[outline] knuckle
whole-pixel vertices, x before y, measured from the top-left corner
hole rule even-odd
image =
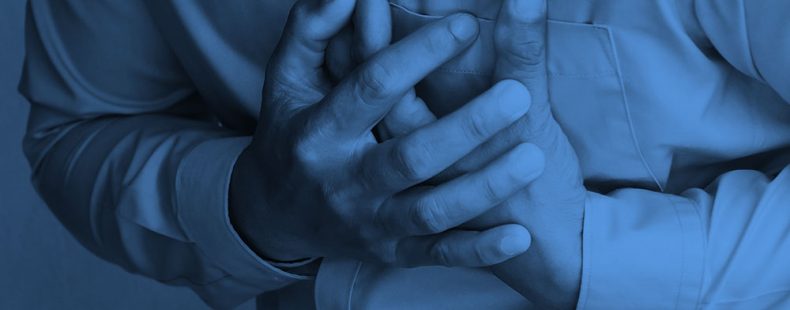
[[[380,263],[384,265],[392,266],[398,264],[397,248],[397,244],[394,242],[385,242],[382,244],[380,244],[374,252],[375,259]]]
[[[423,180],[429,177],[430,171],[427,163],[429,154],[425,150],[422,143],[409,143],[403,142],[394,149],[393,153],[394,161],[399,168],[398,170],[406,180],[416,182]]]
[[[393,74],[390,69],[375,61],[360,71],[357,80],[357,90],[360,96],[365,102],[381,100],[389,96],[391,92],[389,83],[387,81],[392,80]]]
[[[389,210],[395,209],[390,205],[391,203],[389,199],[388,199],[380,205],[375,209],[373,217],[373,226],[378,228],[383,234],[390,235],[398,235],[398,230],[393,222],[392,217]]]
[[[297,162],[302,166],[313,166],[321,162],[321,157],[320,153],[318,149],[309,137],[305,137],[296,142],[294,146],[293,155]]]
[[[315,48],[314,51],[319,51],[322,44],[314,41],[321,40],[327,26],[325,19],[320,17],[320,9],[309,1],[298,1],[293,7],[289,15],[289,24],[286,28],[286,31],[296,35],[297,39],[300,39],[303,44],[307,43],[306,47]]]
[[[426,198],[422,198],[417,201],[412,209],[411,214],[412,221],[421,232],[432,234],[439,233],[445,230],[441,213],[436,206],[436,202],[432,199]]]
[[[477,114],[474,114],[469,117],[469,121],[465,123],[465,132],[467,133],[468,137],[474,140],[484,140],[490,135],[492,130],[483,117]]]
[[[450,249],[446,242],[440,242],[435,243],[430,250],[430,256],[440,265],[447,266],[451,266],[452,264]]]
[[[446,50],[448,46],[452,45],[456,45],[459,41],[448,31],[443,28],[436,28],[431,30],[426,37],[426,39],[423,44],[423,45],[427,52],[434,53]]]
[[[488,251],[484,247],[480,245],[477,245],[473,247],[473,254],[476,261],[481,265],[488,265],[496,262],[495,261],[494,258],[489,255]]]
[[[503,198],[501,192],[499,188],[491,179],[488,179],[482,183],[482,193],[484,200],[491,204],[499,201]]]
[[[540,36],[527,32],[526,33],[509,38],[505,52],[505,56],[512,62],[521,65],[537,67],[541,65],[545,62],[545,45]]]
[[[303,1],[299,1],[294,5],[289,14],[288,20],[289,26],[285,29],[290,33],[297,36],[304,36],[309,34],[310,28],[311,14],[311,10],[307,2]]]
[[[307,2],[303,1],[297,1],[293,6],[290,12],[289,16],[289,20],[299,23],[309,19],[309,7]]]

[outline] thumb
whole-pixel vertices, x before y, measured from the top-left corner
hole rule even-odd
[[[319,87],[326,83],[323,73],[323,68],[327,46],[331,38],[338,34],[349,21],[354,10],[356,0],[300,0],[292,8],[285,28],[277,48],[272,57],[267,73],[267,79],[273,79],[277,81],[297,85],[308,83]]]
[[[501,80],[508,79],[517,80],[526,86],[531,95],[530,110],[521,123],[523,134],[530,142],[538,145],[545,150],[552,149],[557,139],[556,135],[561,133],[558,125],[553,118],[549,102],[546,62],[546,0],[505,0],[502,5],[498,16],[495,28],[495,43],[497,60],[494,75],[495,82]]]
[[[390,11],[390,3],[386,0],[357,0],[357,6],[354,18],[355,32],[356,42],[354,54],[358,57],[358,62],[364,62],[376,53],[390,44],[392,29],[392,19]]]
[[[525,85],[531,93],[531,109],[515,128],[523,141],[533,143],[542,149],[551,160],[547,161],[544,175],[532,185],[534,192],[539,193],[533,199],[546,200],[548,204],[555,204],[559,198],[577,201],[583,192],[582,180],[577,157],[564,132],[553,116],[549,102],[547,73],[546,68],[546,29],[547,15],[546,0],[505,0],[498,17],[495,32],[495,41],[497,53],[497,62],[494,76],[495,80],[510,79],[519,81]]]
[[[548,109],[548,91],[546,67],[546,4],[545,0],[505,0],[500,10],[495,28],[495,42],[497,57],[496,67],[494,77],[496,81],[507,79],[511,79],[519,81],[527,87],[531,94],[532,104],[532,109]]]

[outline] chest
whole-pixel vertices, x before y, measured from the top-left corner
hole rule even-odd
[[[685,9],[666,2],[644,1],[577,1],[559,0],[550,2],[547,47],[549,91],[555,116],[567,133],[580,158],[585,177],[590,182],[605,183],[616,180],[642,187],[657,188],[668,184],[679,153],[692,165],[724,161],[785,144],[786,108],[772,92],[740,75],[705,44],[705,39],[694,28]],[[209,108],[221,119],[246,119],[246,128],[254,126],[260,106],[260,95],[266,64],[278,40],[292,1],[234,1],[204,0],[195,2],[157,2],[153,5],[162,30]],[[493,43],[494,19],[482,17],[480,38],[467,52],[445,65],[418,86],[418,92],[438,115],[447,114],[488,87],[496,58]],[[393,36],[396,40],[439,18],[401,6],[393,6]],[[746,130],[751,135],[733,134]],[[755,123],[768,124],[756,128]]]

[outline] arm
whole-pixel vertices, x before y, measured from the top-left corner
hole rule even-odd
[[[707,307],[746,308],[781,308],[790,305],[790,237],[790,166],[777,175],[768,175],[755,171],[735,171],[724,174],[708,187],[688,190],[678,196],[632,189],[617,191],[607,196],[596,195],[586,206],[584,233],[584,270],[582,291],[579,305],[594,308],[620,301],[632,306],[659,305],[677,308]],[[749,0],[729,1],[695,0],[696,18],[715,49],[740,72],[767,84],[790,103],[790,30],[786,25],[790,4],[786,1],[763,1]]]
[[[305,277],[286,273],[259,258],[239,237],[228,219],[228,192],[235,225],[252,248],[270,258],[286,260],[308,257],[351,258],[398,266],[448,265],[489,266],[526,251],[523,226],[502,225],[483,231],[447,231],[493,207],[532,181],[534,166],[527,163],[514,170],[512,164],[532,155],[532,148],[516,148],[481,171],[434,187],[413,188],[453,163],[526,112],[527,107],[519,104],[527,89],[514,81],[502,82],[474,100],[467,107],[405,137],[377,143],[370,129],[425,76],[463,51],[478,35],[476,20],[462,13],[437,21],[412,36],[384,50],[334,86],[324,71],[326,42],[346,26],[356,4],[354,0],[325,2],[299,1],[294,8],[284,35],[269,65],[263,96],[260,123],[253,138],[226,129],[204,114],[187,81],[180,80],[178,62],[169,58],[167,43],[160,41],[136,2],[124,2],[118,7],[65,2],[34,2],[28,30],[28,55],[21,89],[33,105],[25,149],[34,171],[34,183],[54,213],[84,245],[105,259],[155,279],[189,285],[214,307],[230,307],[267,290],[274,290]],[[135,12],[124,26],[105,27],[126,12]],[[505,183],[506,189],[492,193],[481,189],[490,182]],[[60,7],[63,16],[49,16],[46,3]],[[57,29],[70,35],[53,37]],[[83,11],[87,8],[112,10],[97,12]],[[51,24],[67,19],[56,28]]]
[[[705,189],[691,189],[678,196],[633,189],[619,190],[607,196],[595,195],[589,199],[585,211],[583,266],[582,288],[578,306],[596,308],[614,304],[626,307],[660,307],[685,308],[708,307],[763,308],[787,306],[790,301],[790,269],[786,260],[790,255],[790,243],[787,232],[790,227],[790,190],[790,169],[786,169],[773,179],[754,171],[738,171],[727,173]]]
[[[227,307],[240,303],[264,291],[276,289],[304,277],[284,273],[255,256],[236,235],[226,216],[229,179],[236,157],[249,142],[249,138],[220,127],[201,114],[201,104],[155,30],[140,4],[133,2],[117,2],[114,11],[95,3],[33,1],[28,8],[27,57],[20,89],[32,104],[24,148],[33,169],[33,183],[50,208],[79,241],[94,253],[128,270],[166,283],[190,286],[212,306]],[[106,26],[118,20],[131,20],[123,14],[135,15],[124,29]]]
[[[709,307],[762,308],[787,306],[790,302],[790,271],[787,260],[790,256],[790,167],[773,177],[754,171],[734,171],[723,175],[705,189],[690,189],[678,195],[635,189],[622,189],[606,195],[587,193],[584,200],[571,199],[585,190],[579,181],[578,165],[561,129],[549,116],[536,117],[534,105],[545,102],[545,76],[543,55],[517,46],[542,48],[542,30],[530,35],[529,29],[541,29],[537,20],[519,20],[516,15],[500,14],[499,31],[512,34],[497,42],[500,53],[498,78],[519,78],[532,92],[533,106],[532,121],[526,122],[519,134],[522,140],[533,141],[547,153],[545,173],[525,195],[516,196],[504,207],[507,219],[525,225],[534,237],[532,248],[522,256],[494,267],[494,272],[515,289],[537,303],[566,307],[613,308],[686,308]],[[790,55],[790,29],[785,26],[790,4],[779,1],[717,1],[697,0],[696,7],[699,20],[716,49],[738,70],[771,86],[786,99],[790,97]],[[514,34],[509,29],[523,29]]]

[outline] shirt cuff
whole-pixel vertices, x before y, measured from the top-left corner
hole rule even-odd
[[[584,227],[582,284],[578,308],[603,309],[642,309],[669,308],[674,309],[697,308],[702,280],[704,252],[704,235],[701,218],[694,202],[675,196],[641,190],[629,189],[618,191],[609,196],[591,194],[586,205]]]
[[[206,141],[194,148],[181,163],[178,171],[176,190],[177,199],[176,206],[181,224],[186,234],[208,260],[234,278],[252,287],[260,288],[260,293],[281,288],[298,280],[306,280],[312,277],[288,273],[257,256],[242,240],[231,224],[228,212],[228,195],[232,171],[238,157],[250,141],[250,137],[235,137]]]

